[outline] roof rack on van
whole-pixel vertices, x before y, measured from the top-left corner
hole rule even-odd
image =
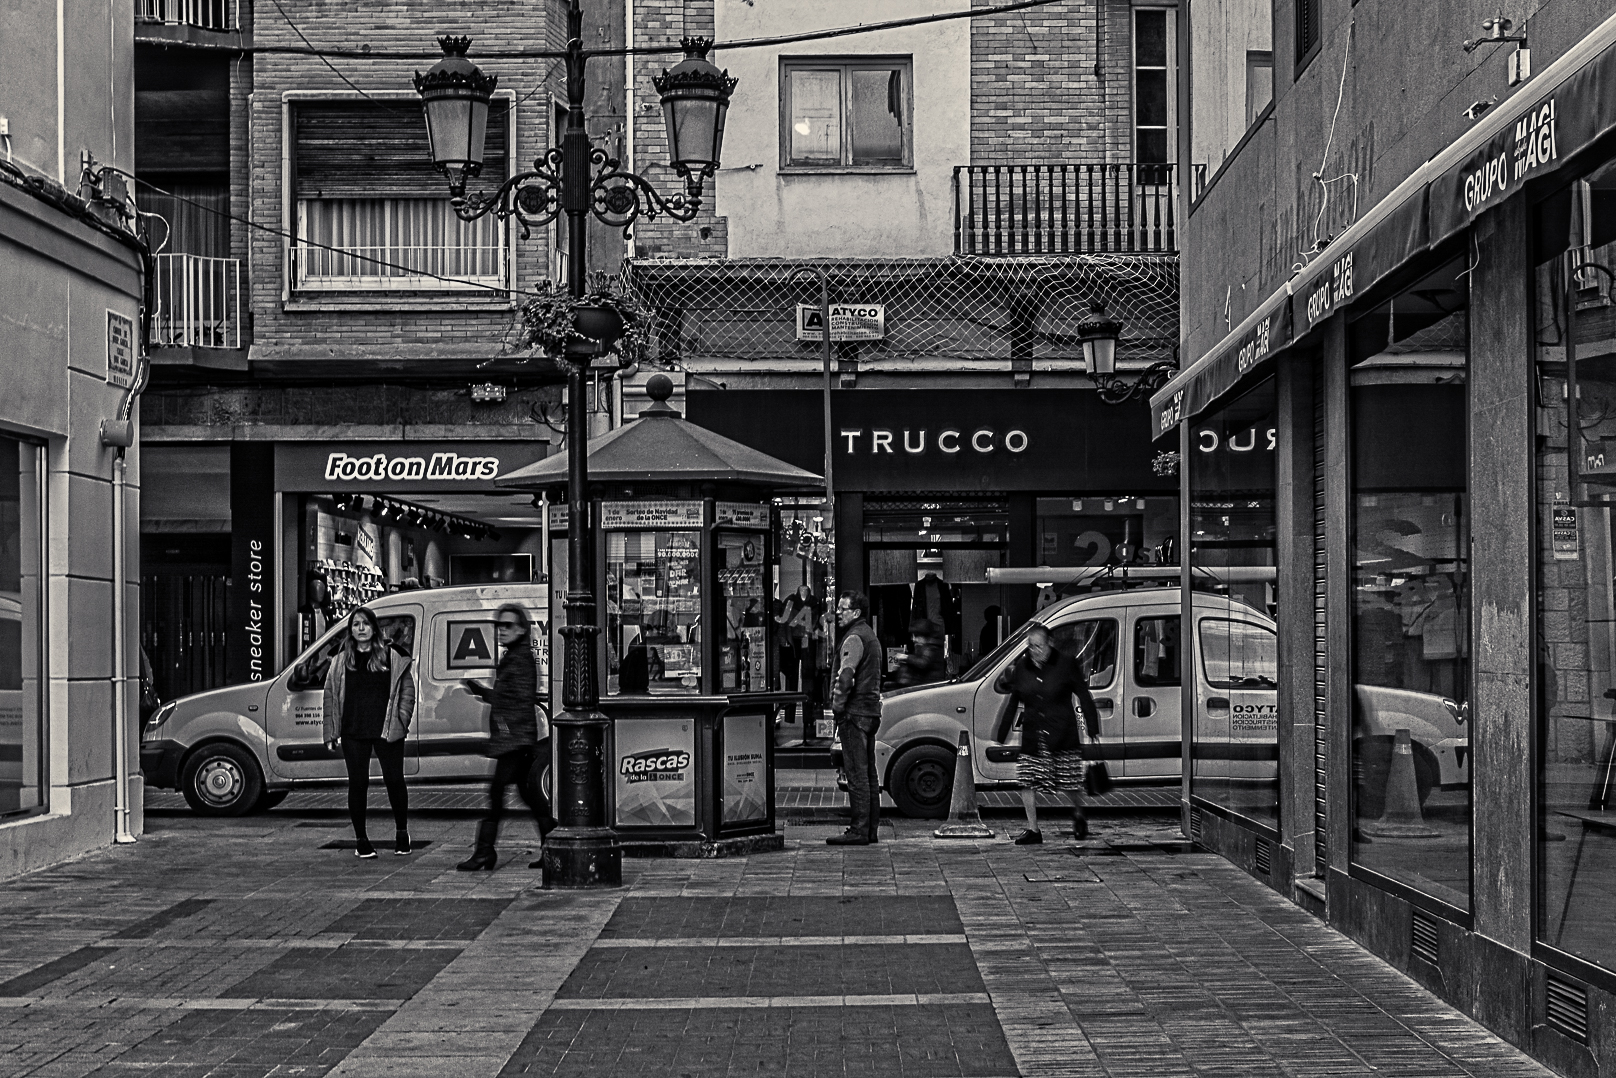
[[[1056,567],[989,567],[986,571],[988,584],[1029,584],[1040,586],[1075,584],[1126,586],[1132,584],[1162,586],[1180,578],[1181,569],[1177,566],[1117,566]],[[1192,583],[1203,582],[1220,585],[1273,582],[1277,579],[1277,569],[1273,567],[1250,566],[1240,567],[1216,567],[1196,566],[1191,569]]]

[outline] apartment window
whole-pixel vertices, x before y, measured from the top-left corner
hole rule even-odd
[[[1173,25],[1165,9],[1139,9],[1134,12],[1133,94],[1135,129],[1135,160],[1142,163],[1166,163],[1175,160],[1173,69]]]
[[[912,64],[909,57],[783,61],[781,78],[781,166],[792,169],[906,169],[912,167]]]
[[[429,162],[423,113],[406,102],[320,101],[294,104],[292,172],[296,238],[290,255],[294,286],[298,290],[450,290],[506,285],[508,264],[504,227],[491,216],[467,223],[456,217],[449,203],[445,181]],[[508,176],[508,103],[496,100],[490,113],[482,175],[471,183],[472,191],[493,189]]]
[[[1296,0],[1294,7],[1296,70],[1298,74],[1303,70],[1319,47],[1321,35],[1320,18],[1320,0]]]
[[[1271,102],[1273,94],[1273,55],[1271,51],[1247,50],[1246,55],[1245,73],[1246,77],[1245,88],[1246,96],[1245,115],[1246,127],[1250,127]]]

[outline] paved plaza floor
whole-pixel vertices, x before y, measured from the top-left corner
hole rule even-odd
[[[737,860],[626,860],[624,888],[606,892],[545,892],[527,862],[537,853],[531,830],[513,821],[497,872],[459,874],[476,818],[463,808],[422,808],[415,818],[416,853],[356,859],[343,816],[300,794],[273,812],[234,820],[202,820],[153,800],[142,841],[0,885],[0,1076],[235,1078],[274,1076],[500,1076],[1004,1078],[1015,1076],[1513,1076],[1551,1073],[1222,859],[1187,846],[1170,815],[1120,808],[1100,817],[1088,843],[1060,840],[1052,819],[1042,847],[1014,847],[1019,818],[993,814],[994,840],[935,840],[930,823],[886,818],[876,847],[827,848],[833,822],[786,823],[786,850]],[[391,833],[378,812],[372,837]]]

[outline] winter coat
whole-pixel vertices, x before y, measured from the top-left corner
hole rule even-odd
[[[1076,695],[1083,712],[1086,728],[1091,738],[1099,734],[1098,713],[1083,673],[1073,659],[1052,648],[1049,660],[1040,668],[1026,652],[1000,674],[994,685],[995,691],[1018,699],[1025,706],[1022,744],[1029,747],[1042,744],[1052,751],[1076,751],[1081,744],[1072,697]]]
[[[390,688],[381,738],[388,742],[399,742],[407,736],[416,703],[416,691],[413,680],[412,662],[409,656],[389,647],[387,651],[390,669]],[[346,652],[340,649],[330,662],[323,692],[323,740],[329,742],[340,739],[346,687]],[[388,646],[379,641],[376,646]]]
[[[466,683],[467,690],[491,705],[490,722],[490,738],[487,754],[491,757],[499,757],[515,750],[536,745],[541,738],[536,710],[537,678],[536,667],[528,638],[524,637],[506,648],[497,668],[493,688],[470,682]]]

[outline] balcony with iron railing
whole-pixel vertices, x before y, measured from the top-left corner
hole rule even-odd
[[[960,255],[1021,256],[1106,253],[1177,254],[1179,238],[1181,177],[1186,171],[1201,176],[1206,166],[1151,163],[1085,163],[972,164],[954,168],[955,253]]]
[[[222,33],[235,33],[241,30],[241,0],[134,0],[137,37],[144,35],[154,27],[201,30]]]
[[[161,348],[242,349],[243,300],[239,259],[175,253],[157,255],[152,320],[153,346]]]

